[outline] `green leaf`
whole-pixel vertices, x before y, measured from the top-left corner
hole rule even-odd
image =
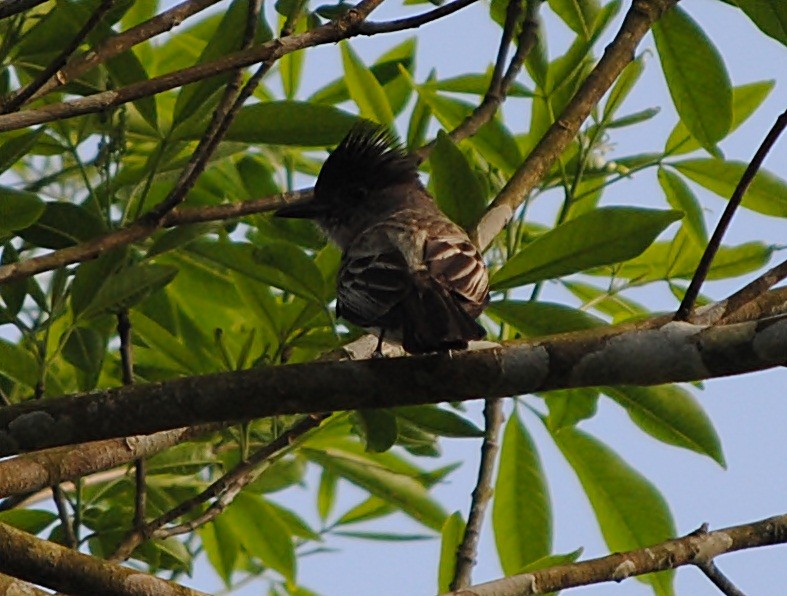
[[[693,395],[679,386],[674,384],[651,387],[641,387],[625,386],[604,388],[603,391],[623,407],[632,419],[641,429],[662,442],[691,450],[713,458],[721,467],[726,467],[720,440],[713,426],[712,422]]]
[[[133,51],[129,50],[111,58],[104,63],[117,88],[123,87],[138,82],[147,80],[148,76],[144,66]],[[158,120],[156,100],[153,96],[146,96],[133,101],[134,106],[154,130],[158,130]]]
[[[0,511],[0,523],[3,523],[35,535],[41,532],[58,519],[57,515],[49,511],[33,509],[10,509],[12,510]]]
[[[36,194],[7,187],[0,187],[0,233],[5,233],[26,228],[32,225],[41,217],[44,212],[46,204]]]
[[[405,534],[378,532],[354,531],[333,531],[332,534],[345,537],[387,542],[408,542],[430,540],[434,539],[432,535],[418,534]]]
[[[749,164],[742,162],[709,158],[703,159],[685,160],[669,164],[695,182],[725,199],[730,198]],[[783,217],[787,216],[787,182],[766,170],[761,169],[757,173],[745,194],[742,202],[742,206],[762,214]]]
[[[732,86],[721,55],[696,22],[679,7],[674,7],[664,13],[654,25],[653,30],[661,64],[673,102],[681,119],[694,137],[709,151],[714,152],[715,145],[727,135],[732,125]]]
[[[6,307],[4,315],[12,319],[19,313],[23,305],[28,292],[28,288],[34,287],[37,283],[33,280],[27,279],[21,279],[16,281],[3,283],[0,287],[0,294]],[[0,264],[5,265],[15,263],[19,261],[19,255],[15,248],[11,242],[6,242],[3,246],[2,256],[0,259]]]
[[[618,78],[608,95],[604,108],[602,121],[606,122],[610,122],[629,94],[634,87],[644,71],[644,57],[641,55],[629,63]]]
[[[501,450],[499,468],[494,490],[495,497],[492,503],[492,521],[497,552],[504,574],[508,576],[518,572],[522,567],[549,554],[552,546],[552,512],[545,475],[534,442],[516,413],[509,420],[505,428]]]
[[[508,173],[512,173],[521,164],[521,153],[515,139],[499,119],[494,118],[479,129],[475,135],[468,139],[468,143],[472,146],[491,164],[503,170]],[[475,106],[470,103],[457,100],[440,95],[423,86],[416,87],[419,96],[446,130],[451,130],[457,127],[473,110]]]
[[[747,120],[769,95],[775,84],[775,80],[766,80],[739,86],[733,89],[733,116],[730,132],[735,131],[741,124]],[[691,134],[684,123],[679,120],[669,137],[665,145],[665,153],[672,155],[685,154],[700,148],[700,144]]]
[[[423,84],[425,88],[456,93],[464,93],[482,96],[486,94],[490,86],[492,71],[491,67],[485,74],[466,74],[446,79],[436,80],[428,80]],[[507,92],[507,97],[533,97],[534,93],[529,89],[519,83],[514,82]]]
[[[620,322],[631,318],[645,315],[648,311],[641,305],[614,292],[610,293],[609,289],[600,289],[588,284],[572,281],[563,281],[563,285],[573,294],[586,304],[592,304],[592,308],[611,317],[614,323]]]
[[[428,104],[419,96],[418,96],[414,105],[408,125],[407,136],[407,146],[410,151],[415,150],[425,143],[427,130],[432,117],[432,111]],[[435,72],[433,69],[425,84],[427,84],[435,77]]]
[[[449,410],[443,409],[435,405],[425,405],[421,406],[408,406],[395,408],[393,412],[398,417],[409,421],[426,431],[440,436],[462,438],[478,438],[484,435],[483,431],[470,421]]]
[[[389,127],[393,125],[393,112],[383,88],[375,77],[359,58],[348,42],[344,41],[341,45],[342,60],[345,76],[345,80],[351,97],[358,106],[362,117],[369,119]]]
[[[225,10],[221,21],[207,44],[204,48],[197,62],[205,63],[240,49],[243,36],[239,33],[244,31],[248,17],[248,6],[249,0],[236,0]],[[223,73],[183,87],[178,95],[174,109],[173,122],[173,129],[183,122],[191,117],[206,106],[210,107],[212,103],[208,101],[217,90],[222,89],[233,74]],[[260,42],[268,41],[272,36],[270,30],[263,19],[258,29],[255,41]]]
[[[36,143],[39,137],[46,129],[42,127],[35,130],[7,133],[0,135],[0,140],[5,140],[0,146],[0,173],[4,172],[10,168],[21,158],[27,154]],[[0,196],[0,207],[5,201],[5,197]],[[3,219],[0,224],[5,226],[5,220]]]
[[[628,207],[609,207],[597,209],[582,215],[549,231],[527,245],[515,255],[493,276],[492,287],[497,290],[520,286],[542,280],[559,277],[594,267],[623,261],[641,254],[669,224],[679,219],[682,214],[676,211],[661,211]]]
[[[516,572],[518,574],[529,573],[543,569],[575,562],[581,555],[584,549],[581,547],[571,552],[563,554],[549,555],[532,562]]]
[[[440,555],[438,571],[438,587],[437,594],[443,594],[449,592],[451,583],[455,574],[456,564],[456,556],[457,550],[462,541],[466,525],[460,512],[456,511],[447,518],[441,530],[441,538]]]
[[[388,409],[371,409],[369,410],[357,410],[355,413],[355,421],[357,422],[360,433],[368,451],[379,453],[384,452],[391,448],[396,441],[398,433],[396,418]]]
[[[734,0],[734,3],[738,5],[762,32],[787,46],[787,5],[781,0]]]
[[[548,426],[553,430],[558,430],[565,426],[572,426],[583,420],[591,418],[596,414],[599,392],[594,388],[579,388],[577,389],[558,390],[546,392],[543,396],[549,410],[549,414],[546,420]]]
[[[87,378],[80,389],[87,390],[95,388],[107,348],[105,336],[93,328],[79,326],[72,330],[63,348],[63,357],[72,365],[86,373]]]
[[[255,495],[241,492],[223,514],[225,520],[247,552],[257,558],[265,565],[279,572],[290,582],[295,582],[296,561],[292,539],[286,526],[265,500]]]
[[[282,289],[309,300],[315,300],[321,303],[326,290],[324,279],[313,261],[302,251],[291,243],[279,242],[271,242],[258,247],[248,243],[220,242],[205,240],[198,240],[190,244],[184,249],[187,253],[196,255],[221,268],[240,273],[250,278]]]
[[[665,541],[675,536],[675,527],[668,505],[656,487],[625,462],[608,447],[596,439],[572,427],[566,427],[551,433],[556,444],[576,474],[591,504],[608,548],[612,551],[621,552],[645,547]],[[642,576],[638,579],[651,584],[657,594],[669,595],[673,594],[672,582],[675,572],[670,570]]]
[[[370,466],[368,462],[361,458],[352,456],[348,453],[330,449],[323,450],[303,449],[304,455],[314,462],[330,470],[401,510],[423,524],[435,530],[440,530],[447,516],[443,509],[428,493],[424,485],[413,478],[378,466]]]
[[[321,520],[325,522],[333,509],[336,499],[336,490],[338,477],[334,473],[327,469],[323,469],[320,478],[317,494],[317,509]]]
[[[673,246],[674,242],[660,242],[654,244],[640,256],[624,263],[615,269],[615,276],[624,279],[636,279],[639,284],[651,281],[679,278],[690,279],[693,275],[702,253],[702,247],[687,241],[676,250]],[[723,246],[717,251],[707,279],[724,279],[741,275],[757,270],[767,263],[773,251],[773,247],[757,242],[751,242],[732,247]],[[587,272],[592,275],[609,276],[610,271],[604,267]],[[679,230],[676,240],[681,235]]]
[[[35,219],[35,223],[19,231],[19,235],[25,240],[35,245],[43,248],[60,249],[94,238],[106,232],[105,224],[94,213],[83,207],[72,203],[62,202],[51,202],[45,204],[45,208],[42,214]]]
[[[577,34],[586,39],[590,39],[593,31],[593,26],[598,16],[600,10],[600,6],[598,0],[549,0],[550,8]]]
[[[413,37],[385,52],[369,69],[385,91],[392,109],[395,114],[403,108],[411,91],[408,81],[400,71],[400,67],[411,74],[414,67],[415,48],[417,40]],[[333,81],[320,89],[310,96],[309,101],[313,103],[334,105],[347,101],[350,97],[346,80],[342,77]]]
[[[253,104],[240,109],[223,140],[254,144],[270,144],[311,147],[321,147],[336,144],[343,138],[358,118],[355,116],[331,106],[294,101],[274,101]],[[179,138],[197,140],[204,134],[201,129],[185,125],[179,133]]]
[[[95,294],[92,300],[81,314],[84,319],[108,313],[114,313],[128,309],[142,300],[151,293],[169,284],[179,272],[176,266],[143,263],[130,266],[115,272],[101,287]]]
[[[234,571],[240,548],[240,540],[224,516],[218,516],[212,523],[202,526],[198,530],[207,557],[214,569],[227,587],[232,585],[232,572]]]
[[[429,157],[431,169],[431,182],[434,187],[436,202],[443,212],[453,221],[468,231],[473,228],[483,213],[486,202],[486,195],[479,179],[462,152],[444,132],[440,131],[433,149]]]
[[[16,382],[23,384],[30,388],[35,387],[39,379],[40,366],[35,357],[28,351],[18,344],[12,343],[4,339],[0,338],[0,374],[1,374]]]
[[[707,244],[708,237],[701,205],[697,198],[685,182],[677,175],[659,166],[658,173],[658,180],[670,206],[685,213],[684,225],[695,243],[704,248]]]
[[[598,327],[606,322],[585,312],[562,304],[507,299],[490,303],[486,311],[489,315],[496,317],[518,330],[526,337],[536,337]]]
[[[76,317],[85,310],[95,298],[100,289],[122,266],[127,254],[126,248],[120,248],[105,253],[95,260],[83,262],[77,268],[71,288],[71,300],[73,313]]]

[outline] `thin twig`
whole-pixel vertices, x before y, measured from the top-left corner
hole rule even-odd
[[[103,1],[71,41],[64,48],[58,56],[29,84],[18,92],[3,105],[1,113],[7,113],[16,111],[54,75],[65,65],[71,56],[83,42],[93,29],[97,26],[114,4],[114,0],[103,0]]]
[[[117,328],[120,344],[120,349],[122,380],[124,386],[129,386],[135,383],[134,376],[133,356],[131,334],[132,328],[127,309],[117,313]],[[134,527],[142,527],[146,514],[147,495],[145,458],[138,458],[134,460],[135,476],[135,502],[133,521]]]
[[[127,30],[101,41],[93,50],[81,55],[75,56],[37,91],[27,101],[36,99],[66,84],[82,74],[139,44],[158,35],[169,31],[189,17],[220,1],[221,0],[187,0],[158,15]],[[9,95],[11,99],[15,97],[16,92]]]
[[[369,36],[381,33],[395,32],[402,30],[417,28],[425,24],[429,23],[458,11],[476,2],[478,0],[455,0],[453,1],[421,14],[385,22],[366,22],[361,25],[358,30],[358,34]]]
[[[107,560],[120,561],[127,559],[142,542],[150,538],[161,538],[189,531],[213,519],[228,506],[240,490],[254,480],[259,472],[258,466],[293,443],[296,439],[320,424],[330,414],[318,414],[305,417],[281,435],[251,455],[247,460],[240,463],[230,472],[221,477],[198,495],[181,503],[174,508],[140,528],[133,529],[118,546],[116,550]],[[214,498],[218,499],[195,520],[170,528],[163,528],[168,524],[192,511],[206,502]]]
[[[787,109],[777,119],[760,146],[743,174],[730,199],[703,254],[688,288],[680,305],[674,317],[676,321],[684,321],[688,320],[702,285],[710,269],[714,257],[721,245],[723,237],[731,222],[735,212],[743,199],[744,194],[755,177],[767,155],[782,133],[787,126]]]
[[[473,568],[475,564],[481,529],[487,507],[493,493],[493,483],[495,462],[499,448],[499,437],[504,418],[503,413],[503,399],[488,399],[485,403],[484,413],[485,423],[485,432],[483,441],[477,482],[473,491],[471,505],[467,523],[462,541],[457,550],[454,576],[450,586],[450,590],[459,590],[470,585]]]
[[[726,596],[746,596],[743,592],[734,585],[732,581],[727,578],[716,565],[712,559],[697,566],[722,593]]]
[[[54,500],[63,531],[64,545],[69,548],[75,548],[78,542],[68,513],[67,500],[64,492],[59,485],[53,485],[51,488],[53,499]]]

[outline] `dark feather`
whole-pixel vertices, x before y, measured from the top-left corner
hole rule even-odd
[[[418,180],[417,163],[415,158],[408,155],[393,135],[387,128],[366,120],[357,123],[326,160],[320,172],[315,189],[318,196],[325,192],[343,188],[360,188],[367,192],[397,184]]]

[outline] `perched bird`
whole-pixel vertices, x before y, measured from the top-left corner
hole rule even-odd
[[[465,232],[442,213],[419,180],[416,159],[406,153],[387,129],[364,120],[354,127],[325,161],[317,180],[313,198],[307,202],[286,206],[276,211],[276,216],[313,219],[343,252],[337,283],[337,315],[361,327],[379,330],[378,355],[384,338],[399,341],[408,353],[467,348],[468,341],[484,338],[485,330],[476,320],[488,303],[488,275],[482,257]]]

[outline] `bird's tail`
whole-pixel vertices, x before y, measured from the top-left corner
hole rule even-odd
[[[403,348],[410,353],[420,353],[451,349],[466,349],[469,341],[482,339],[486,333],[485,329],[470,315],[462,307],[457,298],[452,295],[449,290],[429,276],[420,276],[415,279],[413,289],[403,301],[402,342]]]

